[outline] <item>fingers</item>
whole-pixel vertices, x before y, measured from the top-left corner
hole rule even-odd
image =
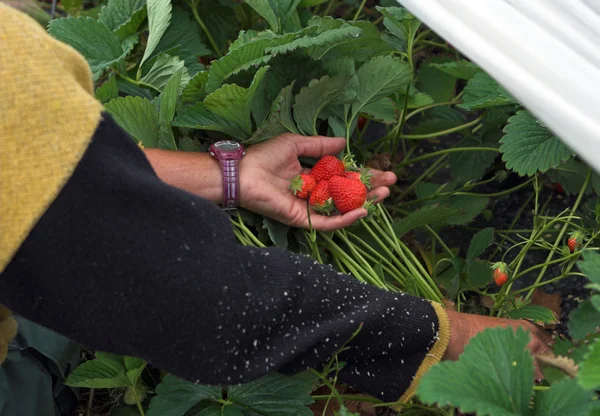
[[[376,198],[373,203],[379,203],[381,202],[390,195],[390,191],[388,187],[384,186],[373,189],[367,195],[367,199]]]
[[[315,213],[311,214],[311,220],[313,228],[322,231],[333,231],[347,227],[351,225],[368,214],[367,210],[363,208],[359,208],[342,215],[330,216],[326,216]],[[306,228],[308,228],[308,220],[306,223]]]
[[[397,180],[397,176],[392,172],[385,172],[374,169],[369,169],[369,171],[372,175],[371,180],[371,185],[373,188],[382,187],[387,187],[391,186],[395,184]]]
[[[343,138],[335,138],[320,136],[307,137],[296,135],[289,135],[290,138],[297,147],[298,156],[314,157],[317,158],[327,155],[332,155],[340,153],[344,148],[346,144],[346,140]]]

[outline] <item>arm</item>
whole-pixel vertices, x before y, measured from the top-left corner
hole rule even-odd
[[[158,367],[189,380],[207,384],[229,384],[249,381],[272,371],[291,373],[322,366],[363,322],[362,330],[340,358],[348,363],[340,374],[340,380],[387,401],[393,401],[414,388],[413,379],[421,368],[441,359],[449,337],[446,314],[438,307],[415,297],[381,291],[306,258],[278,249],[258,250],[237,245],[228,217],[214,204],[158,180],[140,149],[106,116],[74,174],[27,238],[0,278],[0,301],[27,318],[98,350],[142,357]]]
[[[299,157],[303,156],[316,158],[341,152],[345,146],[345,139],[324,137],[307,137],[291,134],[285,134],[264,142],[247,148],[247,154],[240,163],[240,203],[242,207],[294,227],[309,228],[309,223],[305,202],[295,197],[289,188],[291,178],[307,170],[300,165]],[[217,203],[221,202],[221,188],[222,178],[219,164],[206,153],[191,153],[151,149],[147,149],[146,154],[158,176],[167,183]],[[312,212],[311,218],[313,227],[322,230],[332,230],[347,227],[368,213],[361,208],[342,215],[328,217]],[[368,197],[376,197],[377,203],[386,198],[390,192],[388,188],[397,181],[394,173],[371,169],[373,190],[369,192]]]

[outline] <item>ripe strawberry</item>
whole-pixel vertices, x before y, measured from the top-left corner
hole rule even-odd
[[[493,273],[493,277],[495,282],[497,286],[501,286],[507,282],[508,280],[507,267],[506,263],[502,262],[498,262],[492,265]]]
[[[562,193],[560,194],[564,193],[564,190],[560,183],[557,182],[555,185],[557,192]]]
[[[581,241],[582,237],[580,233],[579,232],[575,232],[570,235],[570,236],[567,242],[570,252],[572,253],[579,249],[581,245]]]
[[[307,174],[301,174],[292,179],[292,182],[290,188],[292,191],[298,198],[303,199],[307,199],[311,190],[315,187],[317,183],[315,179],[311,175]]]
[[[336,208],[342,213],[346,213],[355,209],[362,207],[366,202],[367,190],[365,185],[361,182],[341,176],[333,176],[329,182],[329,190]]]
[[[345,170],[345,166],[343,161],[334,156],[327,155],[320,159],[313,167],[310,172],[311,176],[313,176],[317,182],[317,183],[323,180],[329,180],[333,176],[338,175],[342,175]]]
[[[329,183],[326,179],[317,183],[310,193],[309,204],[312,208],[316,210],[321,212],[328,213],[332,210],[333,206],[331,195],[329,189]]]
[[[370,181],[372,176],[370,173],[369,169],[362,169],[359,171],[346,171],[342,176],[346,177],[347,178],[360,181],[367,186],[368,189],[371,189]]]
[[[357,129],[361,131],[362,131],[367,121],[365,117],[361,116],[359,116],[357,123]]]

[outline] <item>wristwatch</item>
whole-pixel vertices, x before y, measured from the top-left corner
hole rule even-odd
[[[234,141],[226,140],[222,140],[211,145],[209,151],[210,155],[216,159],[220,163],[223,177],[223,200],[222,207],[225,209],[235,209],[239,204],[240,195],[239,182],[239,162],[246,153],[243,145]]]

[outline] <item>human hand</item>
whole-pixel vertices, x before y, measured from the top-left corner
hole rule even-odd
[[[301,173],[308,171],[302,167],[298,159],[302,156],[318,158],[328,155],[336,155],[345,148],[345,138],[308,137],[287,133],[248,148],[247,153],[240,163],[241,207],[294,227],[309,228],[306,201],[295,197],[289,188],[291,179]],[[327,217],[311,210],[311,222],[314,229],[329,231],[346,227],[367,215],[366,209],[360,208],[341,215]],[[372,190],[368,194],[367,198],[376,197],[378,203],[390,195],[389,187],[397,181],[394,173],[370,169]]]
[[[472,337],[485,329],[493,327],[511,327],[516,330],[519,326],[530,333],[530,340],[528,347],[533,356],[551,354],[552,352],[548,344],[552,342],[551,336],[534,324],[527,321],[506,319],[498,318],[454,312],[450,310],[446,310],[450,323],[450,342],[443,359],[446,360],[457,360]],[[542,379],[543,375],[536,362],[535,375],[536,379]]]

